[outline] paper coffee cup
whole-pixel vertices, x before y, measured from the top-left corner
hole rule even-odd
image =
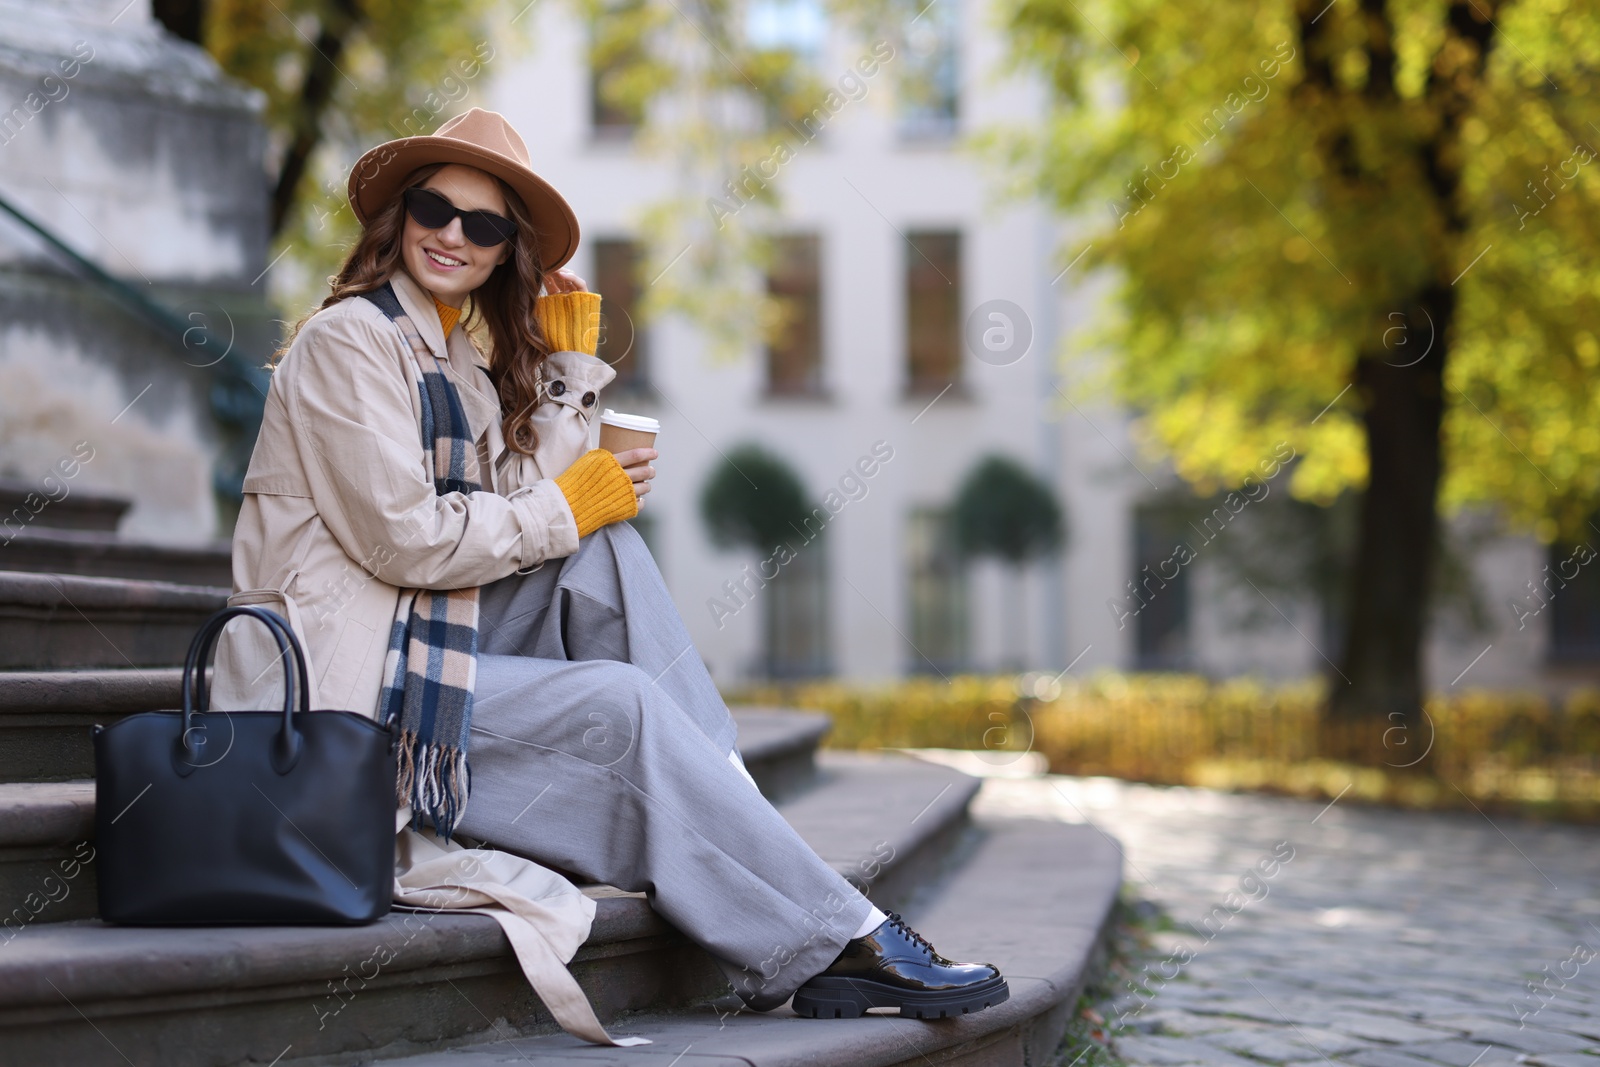
[[[652,447],[660,428],[660,422],[653,418],[632,414],[618,413],[608,408],[602,412],[599,447],[614,453],[636,448]]]

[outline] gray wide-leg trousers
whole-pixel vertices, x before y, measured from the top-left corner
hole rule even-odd
[[[735,741],[736,727],[694,647],[650,553],[632,526],[614,522],[583,539],[577,554],[481,587],[478,668],[469,748],[470,796],[460,833],[600,883],[647,893],[656,911],[718,959],[744,1002],[762,1011],[785,1002],[798,986],[832,962],[869,912],[869,901],[814,852],[726,757]]]

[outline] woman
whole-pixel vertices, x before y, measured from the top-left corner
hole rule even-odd
[[[611,453],[586,447],[599,392],[615,372],[583,349],[587,320],[581,280],[559,270],[576,249],[579,228],[566,201],[530,169],[524,142],[500,115],[475,108],[430,135],[393,141],[367,152],[350,174],[351,203],[364,228],[320,309],[298,325],[275,370],[234,541],[235,602],[275,602],[304,635],[317,706],[399,719],[402,732],[401,802],[446,837],[454,831],[596,882],[649,893],[655,909],[722,962],[743,1001],[763,1011],[794,997],[800,1014],[852,1017],[875,1005],[930,1018],[978,1010],[1007,998],[1007,985],[994,966],[951,964],[895,916],[886,916],[819,858],[758,793],[734,750],[735,728],[638,534],[626,523],[650,489],[655,449]],[[218,659],[218,700],[248,679]],[[485,361],[460,323],[481,321],[492,343]]]

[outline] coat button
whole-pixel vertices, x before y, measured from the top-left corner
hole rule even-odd
[[[588,391],[583,394],[582,401],[583,406],[588,407],[592,407],[596,401],[597,397],[595,391]]]
[[[557,397],[564,395],[566,388],[565,383],[558,379],[552,382],[549,387],[549,395]]]

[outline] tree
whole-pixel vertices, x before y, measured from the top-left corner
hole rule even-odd
[[[204,0],[152,0],[152,15],[171,33],[181,39],[200,45],[204,45],[203,28],[205,9]]]
[[[731,450],[707,480],[701,495],[701,512],[714,545],[755,549],[763,558],[753,569],[747,566],[738,578],[725,582],[721,594],[706,602],[718,627],[760,596],[764,629],[764,673],[770,677],[800,677],[826,674],[830,664],[826,636],[826,587],[823,557],[824,543],[810,544],[821,538],[831,514],[825,507],[811,505],[800,479],[784,459],[756,444],[747,444]]]
[[[1326,504],[1350,488],[1363,492],[1344,652],[1330,682],[1329,714],[1338,721],[1415,724],[1420,713],[1428,576],[1441,508],[1488,506],[1546,539],[1579,528],[1600,497],[1600,243],[1600,186],[1582,169],[1595,159],[1600,22],[1594,0],[1272,0],[1257,4],[1015,0],[1005,14],[1015,58],[1045,75],[1054,105],[1043,131],[1009,130],[990,139],[1027,188],[1091,222],[1075,253],[1118,277],[1118,317],[1089,340],[1111,347],[1118,394],[1141,412],[1140,431],[1201,492],[1235,484],[1281,441],[1299,454],[1290,487],[1297,497]]]
[[[427,133],[463,109],[474,84],[507,38],[488,29],[491,4],[482,0],[159,0],[155,14],[177,35],[203,43],[228,74],[264,92],[269,136],[272,235],[320,298],[324,278],[336,268],[360,227],[348,206],[344,178],[360,152],[385,139]]]
[[[725,548],[746,547],[770,553],[781,544],[794,546],[796,541],[808,539],[802,531],[812,511],[802,483],[786,462],[780,457],[753,443],[735,447],[714,471],[703,488],[700,501],[701,513],[714,545]]]
[[[1021,594],[1021,570],[1034,559],[1059,549],[1064,541],[1064,524],[1061,509],[1050,487],[1015,460],[993,454],[978,461],[963,480],[957,492],[952,512],[956,545],[964,555],[975,557],[992,556],[1011,566],[1014,592]],[[1002,619],[1010,620],[1016,627],[1008,642],[1019,667],[1025,644],[1022,628],[1024,613],[1015,602],[1010,610],[1002,609]]]

